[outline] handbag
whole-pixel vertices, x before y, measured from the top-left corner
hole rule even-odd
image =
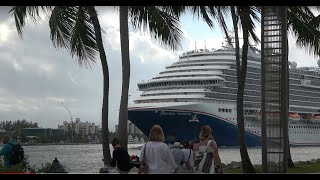
[[[211,140],[209,140],[207,144],[207,146],[206,150],[204,154],[201,154],[203,155],[197,158],[197,159],[199,163],[197,168],[195,169],[199,172],[202,173],[215,173],[213,168],[213,172],[212,171],[212,165],[214,168],[213,159],[213,153],[211,152],[209,153],[207,152],[210,144],[211,142]]]
[[[143,154],[144,157],[139,168],[138,173],[139,174],[146,174],[148,172],[149,166],[146,162],[145,160],[146,158],[145,154],[146,152],[146,144],[147,144],[146,142],[144,149],[144,156]]]

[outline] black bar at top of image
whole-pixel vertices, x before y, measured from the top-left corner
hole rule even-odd
[[[314,6],[318,5],[317,1],[313,0],[295,0],[291,1],[267,0],[1,0],[0,5],[5,6],[14,6],[21,5],[19,6],[38,5],[43,5],[64,6],[68,5],[73,6],[82,5],[89,6],[87,5],[102,6],[118,6],[122,5],[139,6],[151,6],[180,5],[191,6],[208,5],[241,6],[245,5],[256,6],[304,6],[302,5]]]

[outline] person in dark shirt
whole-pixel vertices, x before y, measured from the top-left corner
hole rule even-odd
[[[117,167],[119,171],[119,173],[128,173],[130,170],[130,157],[127,150],[125,148],[121,147],[118,139],[116,138],[114,138],[112,142],[113,149],[114,149],[112,158],[111,167]]]

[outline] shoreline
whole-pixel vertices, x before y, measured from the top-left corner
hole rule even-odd
[[[100,143],[37,143],[35,144],[19,144],[22,146],[42,146],[57,145],[81,145],[96,144],[102,144]]]
[[[40,143],[28,144],[24,144],[20,143],[21,146],[38,146],[53,145],[88,145],[101,144],[102,146],[102,143]],[[130,145],[143,145],[141,144],[127,144]],[[1,147],[4,144],[0,144]],[[136,148],[138,148],[137,146]],[[111,143],[110,144],[111,146]]]

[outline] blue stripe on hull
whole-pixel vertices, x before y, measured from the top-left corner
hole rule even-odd
[[[137,126],[144,134],[148,136],[151,128],[154,124],[160,125],[163,129],[165,136],[165,140],[167,143],[171,143],[175,141],[182,141],[187,140],[198,139],[199,134],[201,126],[205,125],[209,125],[213,130],[213,135],[215,140],[219,146],[238,146],[238,130],[237,126],[231,123],[225,121],[216,117],[211,116],[197,113],[181,111],[177,110],[173,111],[151,109],[149,110],[144,109],[140,110],[128,110],[128,114],[129,120]],[[261,146],[261,137],[246,131],[246,146]],[[189,122],[195,114],[197,118],[198,122],[194,121]]]

